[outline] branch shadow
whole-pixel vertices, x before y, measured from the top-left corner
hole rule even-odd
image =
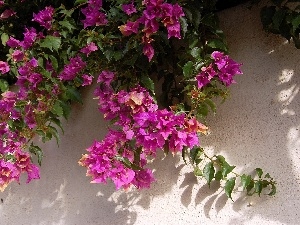
[[[68,120],[63,122],[65,133],[60,135],[61,139],[59,147],[56,144],[55,140],[45,143],[40,143],[40,147],[44,150],[44,157],[41,169],[41,179],[25,185],[25,177],[22,177],[21,185],[15,184],[11,185],[5,192],[0,194],[1,199],[0,208],[1,223],[8,224],[28,224],[32,225],[41,224],[95,224],[105,225],[110,224],[117,225],[121,225],[125,224],[132,225],[137,222],[138,212],[149,209],[153,199],[164,195],[172,190],[172,188],[176,183],[183,166],[180,162],[180,157],[170,155],[165,157],[162,151],[158,153],[157,157],[150,166],[152,168],[165,168],[161,170],[154,171],[156,181],[149,190],[135,190],[134,188],[127,191],[122,190],[116,191],[114,184],[111,181],[106,184],[90,184],[90,178],[85,176],[86,169],[79,166],[77,162],[81,158],[81,154],[85,154],[84,149],[88,147],[95,139],[100,140],[105,136],[108,123],[103,120],[102,116],[97,109],[97,104],[93,97],[94,86],[92,88],[83,90],[84,105],[74,105]]]
[[[270,173],[277,182],[278,193],[273,197],[263,195],[259,198],[258,196],[247,196],[239,192],[234,193],[234,203],[230,204],[230,210],[226,204],[224,195],[209,201],[209,207],[214,200],[216,212],[210,212],[216,220],[216,214],[220,214],[225,217],[222,211],[234,210],[227,223],[231,224],[257,223],[265,220],[287,224],[296,224],[300,221],[298,215],[300,199],[298,192],[300,186],[299,175],[299,161],[300,136],[299,132],[300,126],[300,100],[299,96],[300,82],[299,51],[294,47],[293,43],[289,44],[280,37],[270,34],[266,34],[262,29],[259,14],[260,7],[253,7],[250,11],[244,6],[239,6],[220,13],[221,26],[226,34],[232,57],[236,60],[244,63],[243,68],[244,75],[236,78],[238,85],[231,86],[231,98],[218,108],[217,116],[209,118],[212,134],[203,140],[204,145],[211,147],[225,156],[231,164],[243,169],[237,172],[244,173],[251,173],[255,167],[259,167]]]

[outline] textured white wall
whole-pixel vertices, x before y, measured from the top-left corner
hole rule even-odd
[[[288,44],[281,38],[263,33],[259,19],[259,11],[254,7],[251,11],[241,6],[221,12],[222,27],[226,34],[231,51],[231,56],[236,60],[244,63],[243,69],[244,75],[237,78],[238,84],[231,87],[231,98],[218,107],[217,116],[209,118],[212,134],[202,140],[203,144],[212,154],[223,153],[230,163],[236,165],[240,172],[250,172],[256,167],[261,167],[275,177],[278,183],[278,194],[274,197],[247,197],[237,191],[233,196],[235,202],[228,201],[220,188],[213,184],[210,190],[201,180],[195,180],[190,169],[184,166],[180,158],[169,156],[162,160],[158,159],[152,165],[159,170],[155,173],[157,181],[150,190],[122,192],[116,192],[113,184],[103,185],[89,184],[89,178],[85,177],[85,169],[77,165],[78,160],[95,138],[99,139],[105,135],[105,124],[96,108],[96,101],[91,99],[93,90],[86,90],[84,94],[86,100],[84,106],[74,106],[71,117],[65,124],[65,134],[61,137],[60,148],[54,141],[44,144],[45,155],[41,171],[42,178],[27,185],[22,181],[22,185],[12,184],[0,197],[4,200],[0,204],[0,225],[23,224],[29,225],[46,224],[88,224],[111,225],[134,224],[138,225],[149,224],[293,224],[300,224],[300,197],[299,193],[300,185],[300,114],[300,98],[298,94],[300,81],[299,50]]]

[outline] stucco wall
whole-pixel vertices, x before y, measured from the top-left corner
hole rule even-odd
[[[133,224],[137,225],[150,224],[300,224],[300,197],[299,193],[300,185],[300,114],[300,97],[298,96],[300,79],[300,50],[296,50],[293,45],[278,37],[263,33],[259,19],[259,11],[255,8],[249,10],[242,6],[221,12],[222,27],[228,38],[232,58],[243,63],[244,75],[237,77],[238,84],[231,87],[231,98],[218,107],[217,117],[209,117],[212,134],[201,141],[212,154],[221,153],[227,157],[230,163],[236,165],[240,172],[250,172],[256,167],[260,167],[274,176],[278,183],[278,194],[274,197],[247,197],[238,191],[233,195],[234,203],[227,199],[221,189],[213,183],[211,189],[200,180],[196,180],[188,167],[184,167],[180,157],[169,156],[162,160],[162,155],[152,165],[159,170],[155,173],[157,181],[150,190],[134,191],[116,191],[112,184],[105,185],[89,184],[89,178],[85,177],[85,169],[77,165],[78,160],[95,138],[99,139],[105,135],[105,123],[97,111],[96,101],[92,99],[92,89],[84,91],[84,106],[75,106],[69,120],[65,122],[65,134],[61,136],[60,148],[57,147],[55,141],[44,144],[45,155],[41,171],[41,179],[25,185],[25,176],[21,185],[13,184],[4,193],[0,193],[0,221],[0,225],[19,224],[33,225],[42,224],[89,224],[110,225]]]

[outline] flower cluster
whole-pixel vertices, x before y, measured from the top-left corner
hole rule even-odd
[[[214,51],[211,55],[213,62],[209,64],[209,66],[201,68],[201,71],[196,77],[198,85],[198,88],[201,88],[209,83],[210,83],[211,79],[217,76],[221,82],[222,82],[227,86],[228,86],[235,82],[232,78],[237,74],[242,74],[240,67],[243,64],[240,64],[231,59],[228,55],[224,55],[224,53],[218,51]]]
[[[143,3],[145,5],[145,9],[143,11],[142,16],[135,21],[129,21],[124,25],[120,26],[119,28],[123,35],[126,36],[130,35],[133,33],[137,34],[140,25],[144,26],[143,27],[142,32],[143,32],[142,43],[144,45],[143,49],[143,53],[147,56],[149,61],[151,61],[154,55],[154,49],[151,43],[155,40],[151,36],[156,33],[159,29],[159,20],[167,29],[168,35],[168,39],[172,37],[181,38],[180,29],[180,23],[179,19],[184,16],[184,11],[183,13],[182,7],[177,4],[173,4],[167,3],[161,0],[144,0]],[[127,15],[131,15],[137,11],[132,3],[122,5],[122,8]]]
[[[102,0],[89,0],[88,2],[88,6],[82,9],[81,11],[85,16],[86,18],[81,22],[84,24],[84,28],[91,26],[97,26],[104,25],[108,23],[108,21],[105,14],[102,12],[100,12],[100,10],[102,6]]]
[[[30,155],[26,152],[24,152],[23,147],[26,146],[26,138],[22,137],[18,131],[13,131],[9,128],[7,123],[8,119],[13,120],[17,120],[21,118],[21,114],[15,107],[17,101],[17,97],[16,93],[8,91],[2,94],[2,98],[0,101],[0,166],[0,191],[2,191],[6,188],[8,184],[14,180],[18,182],[20,177],[21,173],[27,172],[28,176],[27,183],[34,179],[39,179],[39,171],[38,167],[31,162]]]
[[[1,13],[0,18],[0,20],[6,19],[15,15],[17,13],[11,9],[6,9],[5,11]],[[1,1],[0,3],[1,5]]]
[[[92,182],[99,183],[105,183],[108,178],[114,181],[117,189],[121,187],[127,188],[132,184],[138,188],[149,188],[154,179],[151,169],[144,168],[147,163],[147,157],[155,157],[157,150],[167,148],[173,153],[180,152],[185,148],[192,148],[199,144],[198,132],[205,132],[207,128],[192,117],[188,118],[184,113],[176,114],[174,112],[165,109],[159,110],[157,105],[146,89],[139,86],[134,87],[129,92],[122,90],[115,94],[110,84],[114,77],[114,73],[107,71],[103,71],[99,76],[98,81],[102,85],[95,91],[95,95],[99,98],[99,109],[107,120],[116,120],[113,124],[121,129],[113,130],[109,130],[109,132],[102,142],[97,141],[87,150],[89,154],[84,155],[80,161],[81,165],[87,167],[87,175],[92,177]],[[134,165],[139,169],[134,169]]]
[[[91,85],[93,76],[83,73],[86,64],[80,56],[84,54],[87,56],[92,52],[97,50],[97,46],[93,43],[89,44],[80,51],[75,57],[71,57],[69,63],[64,66],[60,73],[58,70],[53,68],[52,61],[48,58],[44,61],[38,61],[32,54],[36,42],[44,38],[44,34],[38,34],[35,29],[30,27],[25,29],[23,40],[18,40],[12,36],[6,41],[6,45],[11,47],[11,64],[0,60],[0,74],[8,73],[12,69],[10,65],[17,71],[17,79],[16,84],[18,88],[16,92],[7,91],[3,93],[0,102],[0,191],[4,190],[11,181],[18,181],[21,174],[27,171],[28,177],[27,182],[39,178],[39,168],[31,162],[30,153],[23,150],[30,148],[29,143],[34,136],[38,133],[43,138],[50,138],[55,135],[56,129],[51,125],[52,120],[56,121],[55,114],[62,115],[62,109],[57,100],[64,87],[63,81],[71,81],[77,77],[81,77],[77,81],[82,81],[81,86]],[[51,29],[52,17],[55,10],[51,7],[47,7],[34,15],[34,20],[47,29]],[[53,108],[55,103],[57,112]],[[51,115],[51,120],[48,115]]]
[[[54,8],[50,6],[48,7],[47,7],[43,10],[39,11],[37,14],[33,14],[33,21],[34,21],[38,22],[41,26],[45,27],[47,30],[51,29],[53,16],[54,12]]]
[[[10,68],[7,62],[1,61],[0,62],[0,71],[3,75],[4,74],[10,71]]]
[[[81,71],[85,68],[86,64],[79,55],[76,56],[72,58],[71,57],[69,64],[66,65],[63,70],[59,75],[60,80],[65,81],[69,81],[74,79],[80,71]]]

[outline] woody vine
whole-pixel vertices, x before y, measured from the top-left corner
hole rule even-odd
[[[187,1],[147,0],[140,1],[118,0],[78,0],[71,4],[66,1],[29,1],[24,0],[14,1],[0,1],[0,30],[3,49],[0,53],[0,87],[2,94],[0,102],[0,188],[2,192],[13,181],[18,182],[22,173],[27,173],[29,182],[42,176],[39,172],[43,156],[43,151],[34,140],[38,137],[44,142],[56,138],[59,144],[59,129],[63,130],[61,120],[68,117],[73,102],[82,103],[80,90],[96,82],[98,86],[95,91],[99,110],[111,125],[104,139],[93,142],[79,161],[80,166],[85,167],[92,183],[105,183],[109,180],[113,181],[117,189],[134,187],[139,189],[150,188],[155,179],[152,170],[147,167],[150,160],[156,157],[157,151],[182,155],[183,161],[191,164],[195,175],[206,179],[208,186],[213,180],[222,181],[226,195],[230,198],[235,187],[241,185],[248,194],[262,194],[265,189],[270,196],[276,194],[276,183],[271,176],[260,168],[255,169],[257,175],[238,174],[234,171],[235,166],[229,164],[222,155],[209,156],[201,146],[201,139],[205,138],[209,125],[206,116],[210,113],[216,113],[215,99],[226,99],[235,76],[242,74],[241,64],[230,57],[223,33],[218,26],[218,19],[215,13],[215,2],[202,0]],[[156,85],[159,81],[164,88],[161,95],[157,95]]]

